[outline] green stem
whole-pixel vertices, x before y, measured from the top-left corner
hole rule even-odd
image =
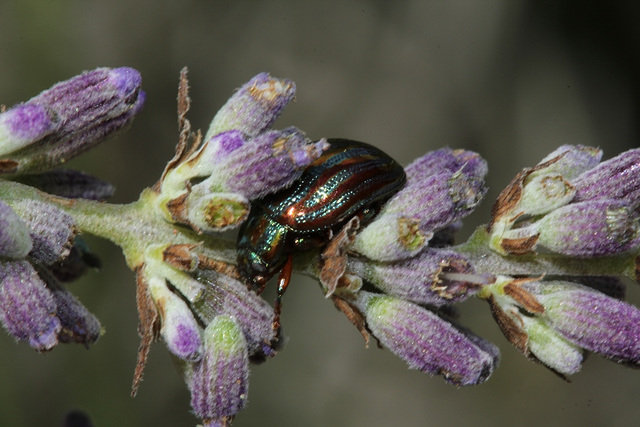
[[[573,276],[624,276],[636,280],[636,253],[614,256],[587,258],[578,258],[555,254],[535,253],[537,254],[502,256],[489,249],[489,241],[490,237],[484,226],[480,226],[466,242],[451,249],[467,257],[478,273],[488,273],[497,275],[520,276],[535,276],[550,275]]]
[[[158,194],[148,189],[143,191],[139,200],[133,203],[121,205],[82,199],[68,199],[47,194],[29,186],[10,181],[0,180],[0,198],[11,207],[13,201],[28,199],[54,204],[72,216],[79,231],[89,233],[109,240],[121,247],[130,268],[134,268],[143,262],[146,249],[152,245],[190,244],[198,245],[198,251],[213,258],[228,262],[235,261],[235,251],[233,242],[210,236],[200,235],[185,227],[170,223],[155,212],[154,201]]]

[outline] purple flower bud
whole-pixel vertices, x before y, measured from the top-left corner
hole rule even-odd
[[[243,138],[238,131],[230,131],[217,135],[207,142],[199,155],[198,164],[198,176],[208,172],[211,176],[200,184],[207,187],[210,192],[223,192],[239,193],[250,199],[255,199],[290,185],[310,163],[317,159],[329,145],[324,139],[313,143],[300,131],[294,128],[288,128],[281,131],[265,131],[251,140],[240,142]]]
[[[249,365],[246,342],[240,328],[233,318],[223,315],[215,318],[205,329],[204,338],[205,352],[201,361],[195,364],[190,382],[191,394],[191,404],[196,415],[206,423],[215,423],[229,420],[245,406],[247,400]]]
[[[124,67],[115,69],[101,68],[86,72],[69,80],[57,84],[17,108],[33,108],[32,114],[22,114],[25,123],[16,126],[26,128],[37,122],[36,128],[55,128],[40,132],[42,137],[26,142],[30,144],[18,151],[12,152],[4,162],[0,162],[0,173],[22,173],[46,170],[60,164],[92,147],[109,135],[123,128],[131,122],[135,114],[140,111],[144,98],[140,91],[141,79],[140,74],[134,69]],[[54,124],[44,124],[46,115]],[[46,114],[37,112],[42,109]]]
[[[347,272],[358,275],[384,292],[391,295],[420,304],[427,304],[438,306],[463,300],[477,292],[479,286],[460,280],[469,273],[473,273],[473,268],[462,256],[452,251],[440,249],[426,249],[415,257],[405,260],[394,262],[383,262],[369,261],[363,258],[349,257]]]
[[[40,140],[55,131],[60,127],[60,123],[53,111],[48,111],[43,105],[29,104],[20,104],[3,113],[0,113],[0,155],[2,155],[13,152]]]
[[[57,309],[53,295],[28,261],[16,261],[4,262],[0,261],[0,320],[7,331],[17,339],[27,341],[31,347],[38,351],[44,351],[52,349],[58,342],[58,334],[62,328],[60,321],[56,315]]]
[[[202,281],[212,283],[216,286],[207,286],[204,291],[202,303],[195,303],[196,310],[204,321],[212,319],[215,315],[224,314],[233,317],[241,328],[246,339],[250,355],[256,359],[275,356],[276,350],[274,343],[277,338],[277,331],[273,330],[272,325],[274,314],[273,308],[263,299],[254,292],[249,290],[245,284],[226,276],[208,272],[198,278]]]
[[[29,199],[14,200],[11,207],[20,217],[29,230],[34,245],[29,255],[46,264],[51,264],[67,256],[72,246],[75,235],[74,221],[72,217],[52,204]]]
[[[392,297],[364,292],[359,292],[355,305],[365,315],[368,328],[383,346],[407,362],[410,368],[417,369],[427,373],[442,375],[446,381],[456,385],[475,385],[486,381],[496,367],[498,350],[489,343],[480,346],[470,339],[452,325],[431,312],[410,302]],[[484,350],[488,346],[494,349],[490,351]]]
[[[152,277],[148,281],[151,294],[160,314],[162,322],[161,333],[164,340],[171,353],[183,360],[195,361],[200,360],[202,352],[202,341],[200,335],[200,329],[191,311],[183,300],[167,288],[165,280],[157,277]]]
[[[15,258],[23,258],[32,250],[32,241],[30,237],[28,228],[10,207],[0,200],[0,257]]]
[[[47,193],[66,198],[79,198],[93,200],[105,200],[113,195],[115,188],[109,183],[93,176],[79,171],[71,170],[54,170],[32,175],[28,175],[20,176],[17,181],[37,188]]]
[[[586,257],[613,255],[633,249],[640,245],[640,228],[637,217],[631,208],[623,202],[614,200],[593,200],[584,202],[569,204],[552,212],[541,219],[536,225],[539,235],[538,243],[555,252],[571,256]]]
[[[231,130],[239,130],[250,137],[254,137],[271,126],[288,103],[295,97],[295,84],[292,80],[272,78],[268,73],[261,73],[254,77],[237,91],[218,112],[212,121],[205,137],[205,141],[220,133]]]
[[[405,258],[413,256],[425,246],[437,231],[469,214],[479,203],[486,191],[482,180],[462,172],[440,169],[429,175],[425,170],[421,170],[418,166],[431,167],[432,158],[426,156],[411,165],[412,175],[403,189],[390,199],[376,219],[357,235],[354,245],[355,251],[371,259],[386,261]]]
[[[468,177],[483,180],[489,170],[486,161],[478,154],[474,152],[460,149],[454,150],[447,148],[443,148],[438,150],[430,152],[415,160],[404,169],[407,175],[407,184],[421,181],[441,171],[460,172]]]
[[[52,278],[47,278],[47,282],[54,298],[57,308],[57,316],[60,321],[62,328],[58,334],[59,341],[63,343],[76,343],[83,344],[87,347],[97,341],[101,334],[102,330],[99,320],[80,303],[70,292],[60,285]]]
[[[587,350],[598,353],[612,360],[638,366],[640,362],[640,310],[626,303],[580,285],[567,282],[533,282],[522,285],[530,292],[535,295],[538,300],[545,308],[543,318],[567,340]]]
[[[544,168],[534,172],[530,175],[534,176],[538,174],[559,174],[568,180],[573,179],[581,174],[597,165],[602,157],[602,151],[598,148],[580,145],[562,145],[555,150],[538,163],[539,165],[552,160],[556,161]]]
[[[578,176],[572,183],[576,190],[574,202],[602,199],[611,199],[620,200],[635,208],[640,204],[640,149],[631,149],[602,163]]]

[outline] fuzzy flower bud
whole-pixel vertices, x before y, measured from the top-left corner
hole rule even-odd
[[[255,199],[290,185],[310,163],[317,159],[329,145],[324,139],[313,143],[297,128],[288,128],[280,131],[274,130],[266,131],[247,141],[237,129],[217,135],[206,143],[198,159],[199,176],[208,172],[209,178],[199,184],[207,187],[210,192],[229,192],[242,194],[249,199]]]
[[[201,296],[193,304],[200,317],[206,323],[218,315],[223,314],[233,317],[240,326],[247,342],[249,354],[257,359],[274,356],[277,352],[274,347],[277,331],[273,330],[272,325],[274,314],[273,308],[263,299],[254,292],[249,290],[245,284],[226,276],[209,272],[203,272],[199,280],[205,283],[211,283],[211,286],[206,286]]]
[[[15,258],[24,258],[32,250],[32,241],[30,237],[28,228],[10,207],[0,200],[0,257]]]
[[[12,201],[12,209],[17,213],[28,228],[33,243],[33,247],[29,255],[46,264],[51,264],[67,256],[72,246],[75,235],[74,221],[72,217],[52,204],[29,199]]]
[[[640,149],[633,149],[622,153],[602,163],[578,176],[572,183],[576,190],[575,202],[603,199],[611,199],[623,201],[633,208],[637,208],[640,203]]]
[[[247,400],[249,365],[246,342],[239,326],[232,317],[222,315],[215,318],[206,328],[204,334],[204,344],[205,352],[201,361],[194,366],[190,382],[191,392],[191,404],[196,415],[204,421],[205,425],[226,425],[221,423],[230,419],[244,407]]]
[[[410,368],[417,369],[427,373],[442,375],[446,381],[458,385],[475,385],[486,381],[497,365],[499,351],[487,341],[481,346],[476,343],[480,338],[476,337],[472,340],[452,325],[431,312],[412,303],[392,297],[361,291],[354,304],[364,315],[369,329],[382,345],[407,362]]]
[[[53,295],[28,261],[14,261],[4,262],[0,261],[0,320],[7,331],[17,339],[23,341],[27,341],[31,347],[38,351],[44,351],[52,349],[58,342],[58,334],[62,328],[60,321],[56,314],[57,308]]]
[[[254,77],[240,88],[236,92],[218,112],[213,119],[205,137],[205,141],[220,133],[234,129],[242,132],[250,137],[254,137],[272,125],[284,108],[295,97],[295,84],[292,80],[272,78],[268,73],[261,73]]]
[[[404,188],[390,199],[376,219],[359,233],[354,244],[354,250],[370,259],[386,261],[414,256],[426,245],[437,231],[469,214],[479,203],[486,191],[482,178],[487,164],[474,153],[462,152],[458,154],[469,154],[461,158],[470,159],[469,163],[460,164],[452,160],[460,160],[449,151],[441,150],[426,155],[415,161],[405,169],[407,174],[407,182]]]
[[[538,243],[553,251],[571,256],[586,257],[612,255],[620,253],[636,248],[640,245],[640,227],[637,216],[631,208],[622,201],[610,200],[592,200],[584,202],[569,204],[552,212],[541,219],[536,225],[539,235]]]
[[[141,81],[140,73],[131,68],[123,67],[114,69],[100,68],[86,72],[69,80],[57,84],[26,102],[0,115],[0,164],[0,173],[21,173],[45,170],[60,164],[92,147],[105,138],[129,124],[144,102],[144,94],[140,91]]]
[[[20,176],[16,181],[32,186],[52,195],[68,198],[79,198],[93,200],[105,200],[113,195],[115,190],[114,186],[107,182],[88,174],[79,171],[71,170],[54,170],[37,174]]]
[[[616,361],[637,366],[640,365],[640,310],[624,302],[577,284],[559,281],[546,283],[536,282],[527,283],[522,286],[535,297],[545,308],[543,319],[567,340],[580,347]]]
[[[542,159],[538,164],[540,165],[549,162],[544,168],[532,173],[532,177],[538,174],[560,174],[565,179],[570,180],[575,178],[584,172],[596,166],[599,162],[602,156],[602,151],[598,148],[580,145],[562,145]]]
[[[473,272],[472,266],[460,255],[455,252],[442,249],[434,249],[428,248],[415,257],[405,260],[393,262],[381,262],[371,261],[358,257],[349,257],[347,272],[358,275],[385,293],[420,304],[427,304],[438,306],[463,300],[472,295],[478,290],[478,286],[464,281],[464,277]]]
[[[58,338],[61,343],[79,343],[87,346],[96,342],[101,335],[102,329],[99,320],[74,296],[63,287],[55,282],[53,278],[47,278],[47,282],[54,298],[57,309],[56,313],[61,324],[62,328],[58,334]]]
[[[148,282],[151,294],[160,314],[162,322],[161,333],[164,340],[169,350],[177,357],[184,360],[195,361],[200,359],[202,352],[202,342],[198,325],[192,313],[184,301],[170,290],[168,288],[165,280],[157,277],[151,277]]]

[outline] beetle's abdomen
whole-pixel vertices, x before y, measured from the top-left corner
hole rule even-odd
[[[366,143],[340,139],[330,139],[331,147],[319,158],[307,168],[291,188],[279,192],[267,197],[260,202],[264,206],[267,216],[297,233],[312,233],[335,227],[356,214],[362,209],[385,201],[399,190],[404,185],[406,178],[403,168],[394,160],[384,152]]]

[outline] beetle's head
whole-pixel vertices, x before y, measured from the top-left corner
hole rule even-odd
[[[238,248],[238,269],[248,285],[259,294],[264,290],[266,283],[273,274],[267,263],[254,251],[246,248]]]

